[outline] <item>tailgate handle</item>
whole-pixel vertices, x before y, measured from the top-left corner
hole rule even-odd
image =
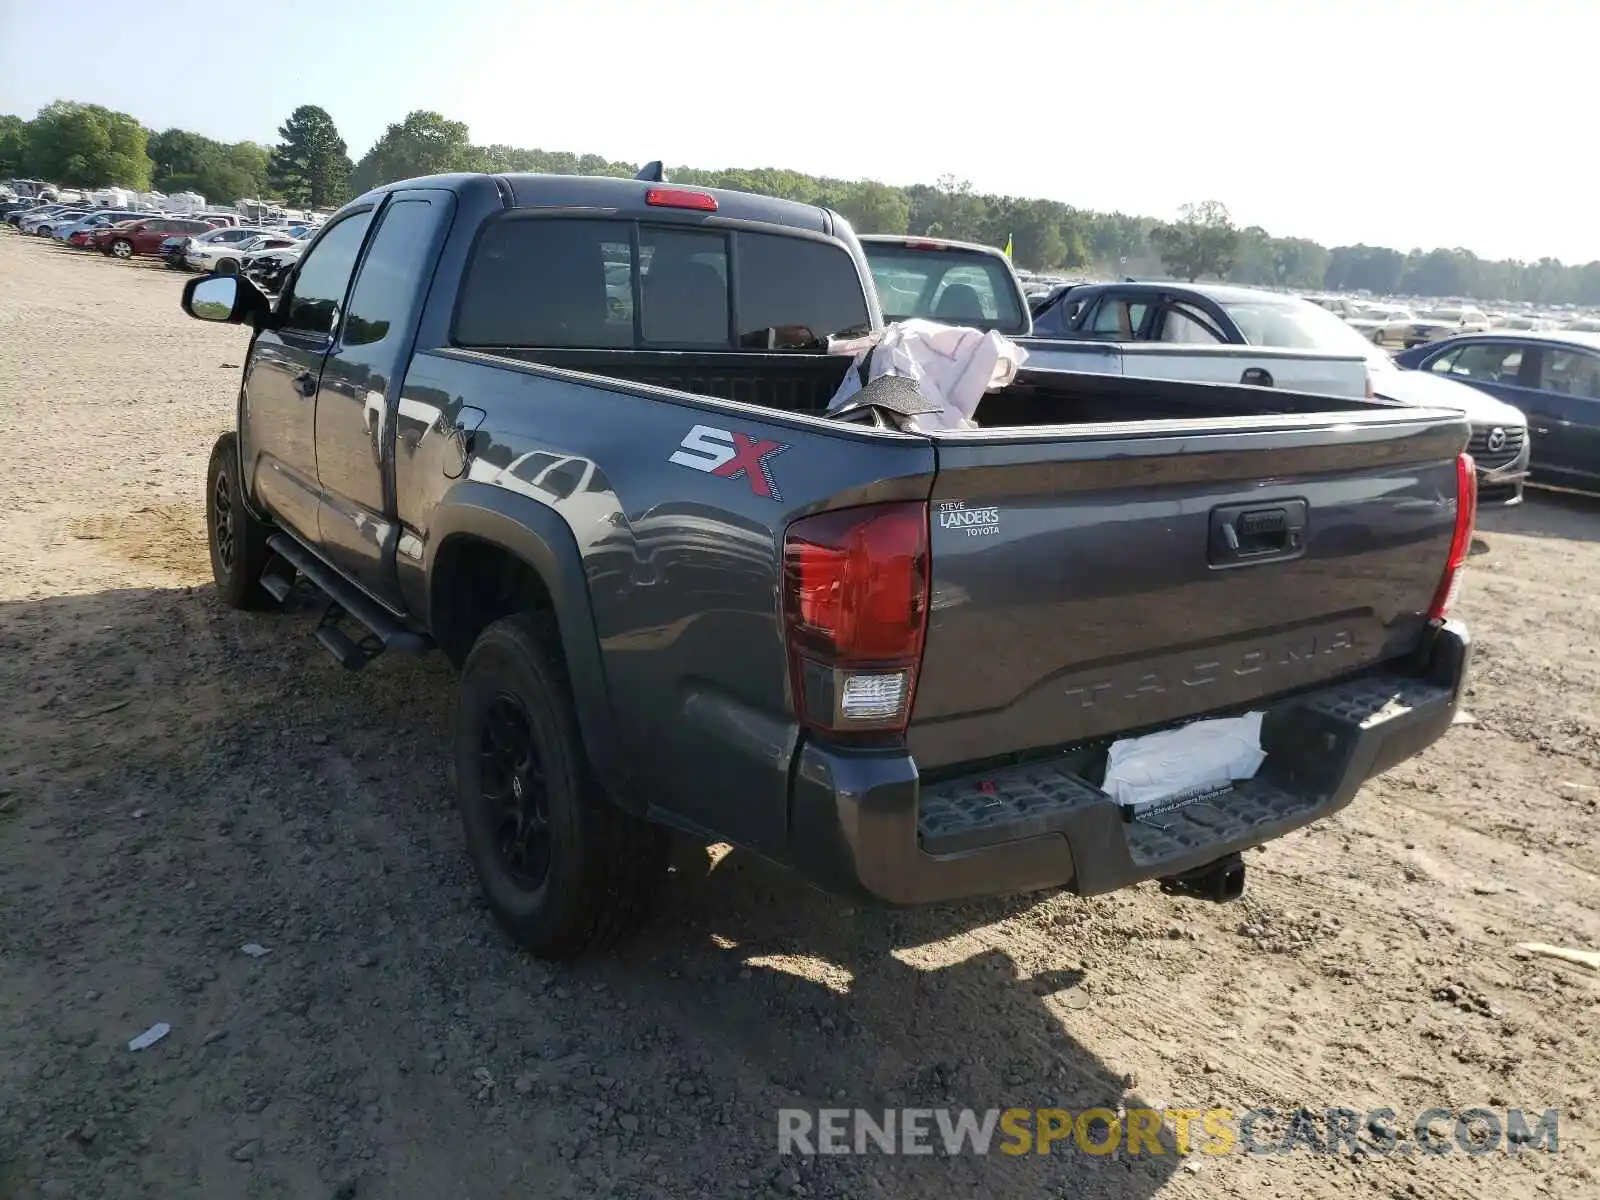
[[[1296,499],[1265,505],[1260,504],[1225,506],[1213,510],[1210,519],[1209,560],[1213,566],[1235,566],[1298,557],[1304,550],[1307,509],[1306,501]]]

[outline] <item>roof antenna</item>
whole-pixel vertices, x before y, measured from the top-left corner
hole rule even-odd
[[[646,164],[635,176],[636,180],[659,183],[667,182],[662,161],[657,159]]]

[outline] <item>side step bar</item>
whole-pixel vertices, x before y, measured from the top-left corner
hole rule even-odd
[[[296,568],[280,555],[274,553],[269,559],[259,582],[261,587],[278,602],[280,606],[287,604],[296,579]]]
[[[433,648],[432,640],[403,627],[394,615],[331,569],[296,540],[282,532],[269,536],[267,547],[329,597],[329,605],[315,635],[319,643],[347,669],[358,670],[386,650],[409,655],[423,655]],[[347,615],[364,628],[367,635],[354,640],[340,626],[340,619]],[[269,570],[262,578],[263,586],[276,596],[277,590],[268,581],[280,579]]]

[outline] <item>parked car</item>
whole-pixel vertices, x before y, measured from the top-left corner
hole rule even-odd
[[[236,247],[260,237],[269,231],[256,227],[222,227],[197,235],[178,235],[164,241],[161,252],[169,267],[190,270],[187,260],[190,247]]]
[[[44,219],[55,213],[68,209],[70,206],[57,202],[42,204],[34,202],[27,202],[25,207],[14,209],[5,216],[6,221],[19,230],[27,233],[22,222]]]
[[[87,234],[122,222],[142,219],[147,214],[126,210],[95,210],[71,221],[59,221],[52,226],[51,235],[53,239],[72,244],[84,245],[88,240],[87,236],[82,242],[72,243],[72,236],[81,232]]]
[[[1397,364],[1422,375],[1467,384],[1526,412],[1531,436],[1531,482],[1592,492],[1600,491],[1600,334],[1566,331],[1497,332],[1459,336],[1421,346],[1395,356]]]
[[[92,244],[109,256],[126,259],[147,255],[159,255],[165,238],[175,235],[193,235],[206,232],[214,228],[209,223],[198,219],[177,217],[155,217],[126,222],[98,232],[92,237]]]
[[[1402,332],[1400,340],[1405,349],[1462,333],[1487,331],[1490,327],[1489,317],[1480,310],[1471,308],[1444,308],[1424,311]]]
[[[89,214],[83,209],[66,208],[39,215],[25,217],[19,225],[23,232],[36,236],[49,237],[54,227],[59,224],[72,222]]]
[[[1365,336],[1376,345],[1383,346],[1403,344],[1404,330],[1416,321],[1415,314],[1405,307],[1373,305],[1358,314],[1345,317],[1346,323]]]
[[[860,239],[887,320],[916,316],[1003,332],[1024,347],[1034,368],[1198,382],[1267,382],[1292,389],[1359,398],[1367,394],[1367,371],[1363,354],[1294,349],[1185,344],[1150,345],[1133,336],[1080,333],[1058,336],[1059,309],[1048,299],[1031,307],[1005,253],[995,247],[927,238],[876,236]],[[1052,292],[1052,298],[1083,294],[1076,289],[1106,285],[1066,285]]]
[[[1362,309],[1361,303],[1343,296],[1308,295],[1301,298],[1314,305],[1343,318],[1359,317]]]
[[[1063,286],[1033,308],[1034,339],[1024,344],[1042,365],[1082,371],[1090,342],[1118,343],[1122,356],[1138,353],[1137,365],[1129,365],[1124,373],[1247,383],[1328,394],[1361,397],[1370,395],[1369,348],[1357,345],[1332,352],[1320,339],[1298,332],[1282,315],[1321,311],[1324,320],[1343,323],[1317,306],[1287,295],[1219,285],[1127,281]],[[1254,336],[1246,334],[1241,322],[1261,325]],[[1059,352],[1069,345],[1075,352],[1070,358]]]
[[[316,638],[347,669],[387,652],[443,651],[461,670],[453,737],[463,837],[490,911],[512,936],[541,956],[571,957],[637,926],[667,871],[671,828],[751,848],[823,886],[903,904],[1064,887],[1090,895],[1152,879],[1220,901],[1244,888],[1242,851],[1343,808],[1367,778],[1424,749],[1451,728],[1465,685],[1470,643],[1449,613],[1471,542],[1475,487],[1461,414],[1270,389],[1028,371],[978,407],[979,430],[927,435],[820,417],[853,363],[825,351],[831,337],[883,328],[862,250],[843,219],[809,204],[637,180],[513,174],[436,176],[368,191],[329,219],[274,305],[245,277],[206,275],[184,286],[183,308],[195,318],[250,324],[235,429],[215,442],[206,483],[207,529],[218,600],[234,608],[275,606],[301,576],[332,599]],[[1100,787],[1106,742],[1212,715],[1261,712],[1266,763],[1254,777],[1141,814]],[[630,310],[614,312],[604,284],[608,264],[631,273]],[[888,378],[857,394],[864,410],[905,398]]]
[[[69,206],[55,202],[44,203],[36,200],[23,200],[20,207],[12,207],[5,217],[7,223],[20,230],[22,220],[27,217],[41,215],[63,209]]]
[[[243,273],[266,291],[274,295],[280,292],[289,274],[309,243],[303,241],[292,246],[259,250],[246,254],[242,265]]]
[[[226,274],[238,273],[247,252],[288,247],[296,244],[296,239],[270,231],[258,231],[253,237],[228,241],[194,242],[186,249],[185,262],[190,270]]]
[[[1519,504],[1528,470],[1527,419],[1515,408],[1466,387],[1439,386],[1446,381],[1424,380],[1397,367],[1391,355],[1326,308],[1293,296],[1227,285],[1156,283],[1127,283],[1110,287],[1119,304],[1128,304],[1139,335],[1161,339],[1289,348],[1321,355],[1361,356],[1369,395],[1413,407],[1449,407],[1466,415],[1472,423],[1471,447],[1478,473],[1479,504]],[[1076,302],[1091,302],[1085,295]]]

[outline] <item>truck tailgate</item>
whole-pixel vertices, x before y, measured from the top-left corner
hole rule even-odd
[[[1469,433],[1458,414],[1376,411],[962,433],[938,438],[938,473],[931,499],[931,604],[924,655],[908,737],[919,768],[926,770],[1141,731],[1362,672],[1416,649],[1449,552],[1456,512],[1456,461]]]

